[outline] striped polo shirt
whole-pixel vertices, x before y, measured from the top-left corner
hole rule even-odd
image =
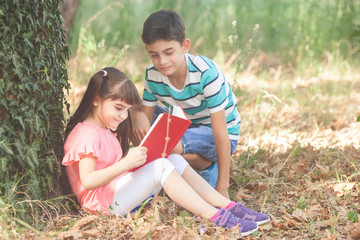
[[[143,104],[147,106],[156,106],[159,101],[167,107],[177,105],[182,106],[187,116],[194,124],[203,125],[211,127],[210,114],[225,109],[226,118],[229,138],[236,140],[239,136],[241,119],[237,107],[237,102],[235,94],[233,93],[230,85],[226,80],[218,65],[210,59],[203,56],[194,56],[190,54],[185,54],[188,67],[188,72],[183,89],[178,89],[172,85],[168,78],[162,74],[151,64],[146,70],[146,80],[144,84],[143,99]]]

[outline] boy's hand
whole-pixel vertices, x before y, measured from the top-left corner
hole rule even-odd
[[[142,112],[137,112],[132,115],[132,122],[133,132],[134,138],[132,139],[134,144],[134,145],[138,146],[142,140],[145,136],[147,132],[150,128],[150,124],[148,119],[146,115]]]
[[[225,197],[229,199],[230,199],[229,195],[228,188],[220,186],[218,183],[216,186],[216,190]]]
[[[132,121],[133,135],[131,139],[131,140],[135,146],[138,146],[141,142],[150,128],[151,124],[151,121],[153,118],[156,106],[151,107],[142,105],[130,109],[130,112]]]

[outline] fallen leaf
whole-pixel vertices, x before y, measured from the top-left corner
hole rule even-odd
[[[327,166],[322,166],[318,164],[315,165],[319,168],[321,172],[323,177],[325,177],[329,175],[329,167]]]
[[[235,194],[235,198],[239,201],[243,201],[243,199],[251,199],[254,197],[252,196],[246,193],[248,193],[252,191],[248,189],[241,189]]]
[[[295,180],[295,171],[293,170],[288,170],[284,171],[284,174],[286,181],[291,181]]]
[[[293,167],[293,171],[294,170],[296,175],[301,176],[308,172],[309,168],[309,167],[305,159],[301,159],[300,161],[296,163]]]
[[[285,224],[280,222],[280,220],[279,220],[274,217],[271,218],[271,223],[274,228],[282,229],[283,230],[287,230],[288,228],[289,227]]]
[[[330,171],[328,166],[322,166],[318,164],[316,164],[317,170],[315,167],[310,173],[310,177],[315,180],[325,179],[325,178],[329,176],[329,171]]]
[[[348,123],[348,122],[345,118],[341,116],[337,116],[336,119],[332,120],[331,124],[330,125],[331,129],[334,130],[339,130],[345,127]]]
[[[95,237],[100,238],[104,235],[104,231],[100,229],[91,229],[89,230],[83,231],[82,233],[83,237]]]
[[[96,215],[90,215],[81,219],[74,224],[69,230],[69,232],[74,231],[76,231],[82,229],[82,228],[100,220],[100,217]]]
[[[355,187],[355,183],[351,183],[351,182],[349,183],[339,183],[334,186],[333,189],[334,192],[337,197],[341,197],[345,195],[345,193],[350,191]]]
[[[303,222],[307,220],[306,214],[305,214],[304,210],[299,209],[295,209],[292,214],[292,217],[296,218],[298,221],[302,221]]]
[[[331,227],[335,226],[336,223],[332,215],[330,215],[328,220],[326,222],[327,226],[333,226]]]
[[[258,192],[262,192],[268,189],[268,186],[263,182],[259,182],[256,187],[256,191]]]
[[[286,196],[289,197],[298,197],[298,192],[294,191],[288,191],[290,192],[286,192]]]
[[[351,238],[355,240],[359,240],[360,238],[360,223],[356,223],[355,226],[351,232]]]
[[[326,235],[328,236],[324,238],[321,238],[321,240],[336,240],[338,236],[336,235],[338,234],[331,234],[327,228],[325,231]]]
[[[286,216],[283,216],[284,220],[285,220],[289,227],[296,227],[300,225],[302,225],[302,223],[298,222],[293,219],[290,218]]]

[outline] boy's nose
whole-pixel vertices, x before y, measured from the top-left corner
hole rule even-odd
[[[167,58],[165,56],[161,56],[160,59],[160,64],[162,64],[162,65],[166,63],[167,62]]]

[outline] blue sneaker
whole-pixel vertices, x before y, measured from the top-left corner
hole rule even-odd
[[[266,223],[270,221],[270,219],[268,215],[263,213],[259,213],[255,211],[251,210],[244,206],[244,204],[240,202],[237,202],[236,205],[227,210],[230,212],[236,217],[240,219],[251,221],[256,223],[260,225]]]
[[[250,221],[240,219],[236,217],[230,212],[228,210],[222,209],[218,215],[218,217],[214,220],[213,221],[216,225],[222,227],[226,229],[230,229],[230,230],[237,226],[239,227],[238,231],[241,236],[246,236],[258,230],[258,226],[257,223]]]
[[[132,213],[139,210],[145,203],[145,206],[150,205],[151,205],[151,202],[154,196],[154,194],[151,195],[145,199],[142,203],[143,204],[141,204],[133,209],[132,211],[131,209],[131,213]]]
[[[218,178],[218,163],[216,162],[214,162],[210,167],[204,170],[198,171],[199,175],[202,176],[215,190],[217,182]]]

